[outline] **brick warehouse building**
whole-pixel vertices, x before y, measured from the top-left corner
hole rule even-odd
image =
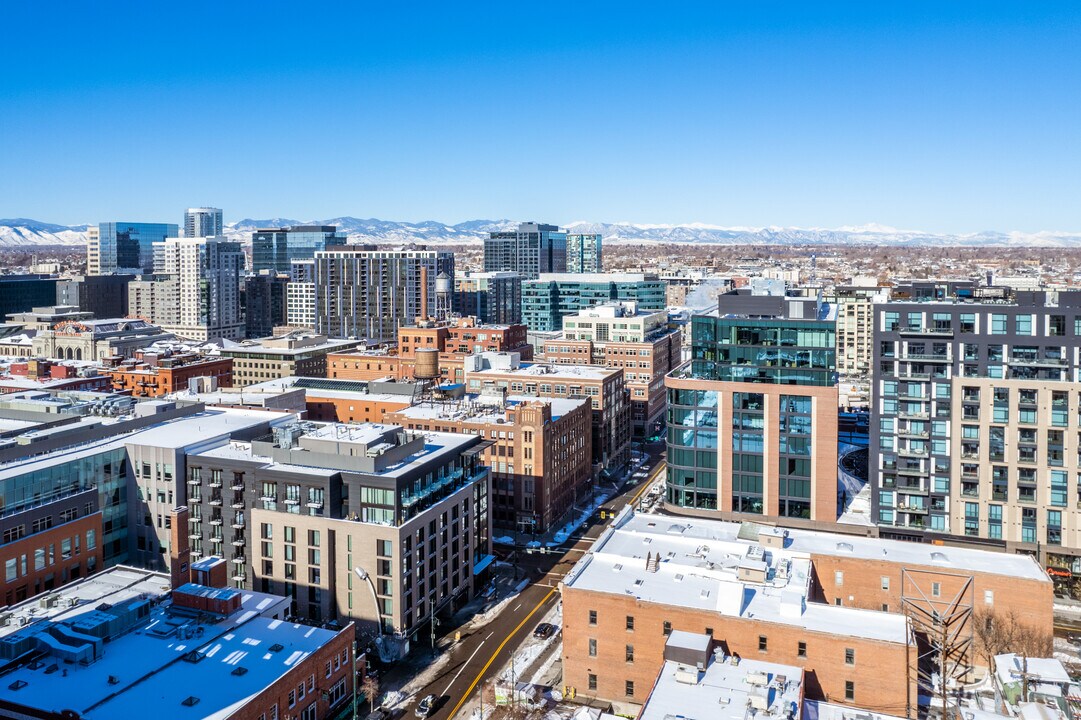
[[[665,638],[674,630],[710,634],[726,653],[798,666],[805,670],[806,696],[899,716],[915,710],[917,695],[909,680],[913,655],[905,609],[917,602],[946,614],[952,603],[984,612],[1021,617],[1034,628],[1052,624],[1052,584],[1033,559],[975,550],[778,529],[758,525],[636,515],[627,510],[566,577],[563,584],[564,683],[581,695],[612,701],[618,709],[632,711],[642,704],[663,662]],[[966,588],[961,601],[954,603],[961,587]]]

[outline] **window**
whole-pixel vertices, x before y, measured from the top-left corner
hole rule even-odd
[[[597,657],[597,640],[591,637],[588,642],[588,653],[590,657]]]
[[[932,597],[939,597],[941,593],[941,587],[939,582],[932,582]]]
[[[758,650],[761,652],[766,652],[768,645],[767,637],[761,634],[758,638]]]
[[[626,616],[626,630],[630,631],[634,631],[634,616]]]
[[[855,692],[854,685],[854,681],[845,681],[845,699],[848,701],[854,701]]]
[[[597,691],[597,674],[588,674],[588,689],[592,691]]]
[[[807,647],[806,642],[800,640],[797,644],[797,656],[801,658],[807,658]]]
[[[625,661],[628,663],[634,663],[634,646],[629,644],[625,646]]]
[[[666,636],[670,635],[672,631],[672,625],[670,621],[664,621],[663,626],[663,634]]]
[[[597,610],[589,610],[589,625],[593,626],[597,626]]]
[[[854,665],[855,661],[855,652],[853,648],[845,648],[845,665]]]
[[[843,586],[843,571],[835,571],[834,575],[835,577],[835,586]]]
[[[984,590],[984,601],[986,605],[993,605],[994,601],[994,590]]]
[[[890,578],[887,576],[881,576],[881,589],[884,591],[888,591],[890,587]]]
[[[628,679],[625,683],[625,695],[628,697],[634,697],[634,682]]]

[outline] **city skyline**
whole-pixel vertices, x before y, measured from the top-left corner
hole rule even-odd
[[[218,22],[180,51],[143,53],[137,45],[87,53],[84,38],[102,33],[123,35],[159,25],[177,27],[197,8],[147,10],[134,4],[111,14],[80,7],[47,19],[53,40],[44,54],[32,34],[13,34],[4,86],[3,147],[10,166],[21,169],[0,179],[1,215],[74,225],[111,217],[178,218],[177,206],[209,202],[236,217],[328,217],[349,208],[357,215],[462,221],[476,217],[591,218],[639,223],[832,228],[872,223],[937,232],[1077,230],[1081,222],[1074,204],[1081,147],[1073,136],[1081,102],[1065,90],[1081,68],[1071,44],[1081,17],[1074,7],[958,4],[911,9],[898,4],[805,6],[781,3],[765,7],[720,6],[675,8],[649,15],[626,6],[499,8],[482,15],[431,5],[405,18],[388,8],[340,8],[322,15],[275,5],[257,16],[241,5],[214,9]],[[253,52],[245,39],[270,36],[289,26],[293,39],[274,52]],[[40,26],[46,20],[35,7],[5,9],[10,26]],[[356,28],[345,40],[330,37],[327,27]]]

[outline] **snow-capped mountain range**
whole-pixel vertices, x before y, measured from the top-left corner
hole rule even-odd
[[[1036,246],[1070,247],[1081,246],[1081,232],[1046,231],[1033,233],[989,231],[966,234],[952,234],[905,230],[879,225],[847,226],[836,228],[753,227],[728,227],[696,223],[670,225],[576,221],[562,226],[569,232],[602,234],[605,242],[635,244],[671,243],[775,245],[858,245]],[[335,225],[348,234],[351,243],[403,244],[408,243],[447,244],[480,243],[491,231],[515,229],[517,220],[473,220],[455,224],[426,221],[416,223],[346,217],[306,221],[282,218],[260,220],[246,219],[226,225],[226,235],[247,243],[254,229],[305,224]],[[76,246],[86,243],[87,225],[64,226],[22,218],[0,219],[0,247],[55,245]]]

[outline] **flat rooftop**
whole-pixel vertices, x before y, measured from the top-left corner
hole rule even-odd
[[[508,414],[505,409],[524,402],[540,402],[550,406],[553,421],[573,411],[578,407],[591,404],[587,398],[541,398],[519,395],[514,395],[506,397],[506,406],[481,399],[479,395],[467,395],[460,399],[443,402],[422,402],[395,412],[402,416],[418,420],[435,420],[458,421],[476,424],[506,422]]]
[[[110,640],[104,653],[90,663],[70,662],[48,649],[44,657],[32,655],[4,677],[0,699],[43,710],[76,710],[84,719],[139,717],[150,709],[157,718],[224,718],[285,674],[289,670],[335,637],[336,632],[287,622],[270,617],[288,611],[285,598],[243,591],[240,609],[228,617],[200,620],[192,611],[174,607],[166,597],[169,576],[119,567],[77,584],[79,604],[47,618],[38,618],[33,626],[15,629],[24,633],[44,633],[47,625],[75,622],[94,615],[103,602],[113,606],[125,601],[150,599],[148,614]],[[141,587],[148,591],[148,598],[135,591]],[[59,599],[62,606],[69,594],[62,592]]]
[[[566,365],[542,363],[522,363],[517,369],[510,368],[504,369],[495,368],[466,373],[468,378],[477,377],[498,376],[578,379],[587,380],[601,380],[614,374],[622,374],[622,369],[588,365]]]
[[[359,341],[342,339],[330,339],[321,343],[290,348],[286,346],[276,345],[267,345],[258,341],[248,340],[237,343],[228,343],[222,347],[220,351],[223,356],[230,357],[247,354],[286,355],[300,355],[315,352],[333,352],[337,350],[351,348],[357,346]]]
[[[632,283],[647,281],[654,281],[658,279],[655,275],[640,273],[541,273],[536,281],[525,281],[526,283],[535,282],[593,283],[619,282]]]
[[[783,720],[797,720],[800,716],[800,702],[803,673],[802,668],[755,660],[740,659],[737,665],[721,654],[713,658],[703,670],[670,660],[664,662],[656,682],[639,715],[637,720],[673,720],[679,718],[698,720],[745,720],[749,717]]]

